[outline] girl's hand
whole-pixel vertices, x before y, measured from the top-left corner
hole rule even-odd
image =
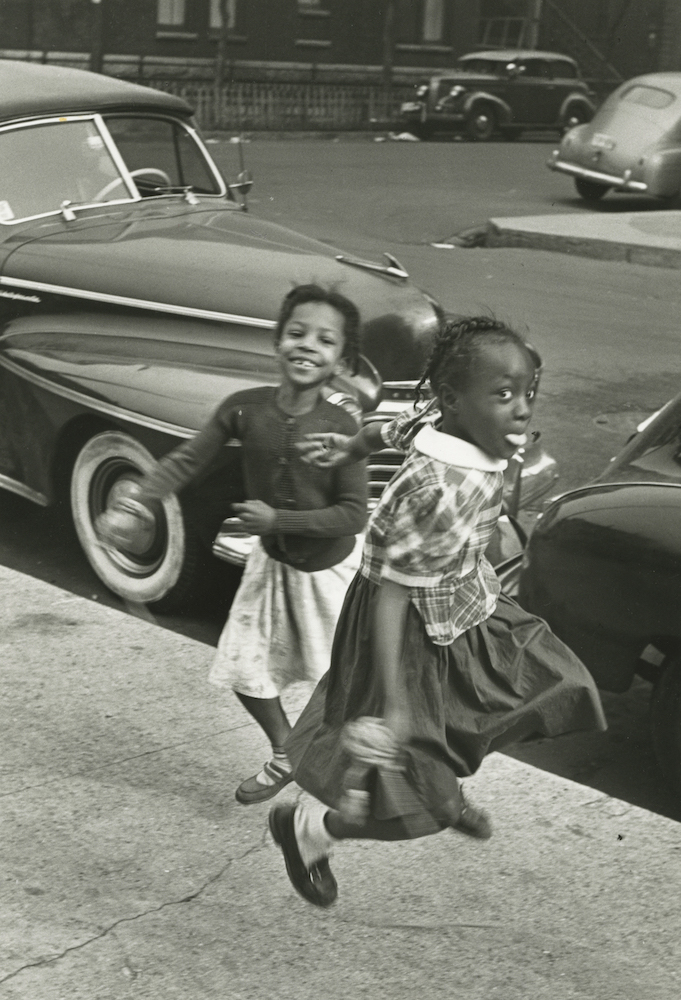
[[[352,464],[358,460],[353,449],[354,437],[335,433],[326,433],[316,432],[305,435],[303,440],[296,442],[295,446],[299,452],[302,460],[307,463],[322,468],[332,468]]]
[[[120,498],[96,519],[95,526],[96,533],[103,544],[118,548],[134,550],[137,542],[146,536],[154,522],[154,516],[148,509],[141,504],[133,500],[125,498]]]
[[[259,535],[265,535],[273,532],[276,520],[276,511],[270,506],[259,500],[250,500],[242,503],[238,503],[231,505],[244,526],[245,530],[252,534]]]

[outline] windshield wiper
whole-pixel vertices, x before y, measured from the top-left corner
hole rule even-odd
[[[382,255],[387,259],[388,263],[387,265],[373,263],[359,259],[349,257],[342,254],[336,255],[336,259],[340,262],[385,275],[403,280],[407,280],[409,275],[405,268],[398,262],[394,256],[386,252]]]

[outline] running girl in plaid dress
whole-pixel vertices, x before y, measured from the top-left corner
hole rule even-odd
[[[351,414],[325,400],[323,389],[338,370],[355,370],[358,358],[360,317],[356,308],[346,297],[313,284],[295,287],[283,302],[274,337],[281,375],[280,385],[246,389],[227,398],[196,437],[170,452],[137,486],[132,505],[108,509],[97,525],[103,538],[122,544],[137,527],[135,504],[143,506],[179,490],[207,469],[229,440],[240,440],[247,500],[233,506],[247,532],[259,536],[246,567],[218,645],[209,680],[217,686],[233,690],[247,711],[260,725],[272,744],[272,756],[258,773],[240,783],[235,796],[244,805],[271,798],[291,780],[291,768],[283,746],[291,728],[279,695],[291,683],[317,682],[329,665],[331,640],[346,590],[357,569],[356,535],[364,529],[367,513],[367,485],[364,464],[324,470],[305,464],[295,446],[309,432],[355,433],[357,426]]]
[[[492,834],[488,818],[462,798],[458,779],[474,773],[486,754],[535,733],[550,736],[574,730],[606,727],[598,694],[586,667],[545,626],[504,595],[484,553],[500,512],[506,462],[525,442],[539,377],[540,360],[535,350],[501,322],[485,317],[445,323],[419,387],[428,379],[436,399],[418,415],[410,412],[390,424],[369,424],[353,437],[312,435],[305,446],[308,460],[332,466],[354,461],[387,444],[408,452],[404,463],[387,488],[369,521],[360,570],[350,586],[337,627],[329,673],[321,680],[286,744],[297,783],[318,800],[271,810],[270,829],[285,858],[288,874],[296,890],[314,905],[329,906],[338,892],[327,858],[334,843],[347,838],[394,840],[428,835],[449,827],[484,839]]]

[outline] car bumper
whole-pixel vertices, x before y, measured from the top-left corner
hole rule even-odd
[[[447,109],[446,113],[442,112],[427,111],[422,105],[418,105],[411,103],[401,105],[400,112],[400,119],[406,123],[417,123],[430,125],[436,127],[440,124],[447,127],[465,122],[465,112]]]
[[[547,162],[549,169],[594,182],[598,184],[603,184],[624,191],[647,192],[649,187],[645,182],[632,179],[628,170],[621,175],[617,175],[591,169],[560,159],[559,150],[555,150]]]

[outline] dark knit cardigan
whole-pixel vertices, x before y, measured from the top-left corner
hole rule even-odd
[[[223,402],[207,424],[194,438],[179,446],[159,461],[155,469],[141,480],[140,502],[151,502],[176,492],[208,468],[228,441],[237,439],[241,444],[245,499],[259,499],[276,510],[275,531],[262,537],[263,547],[272,558],[301,570],[312,572],[330,567],[342,561],[353,549],[356,534],[364,528],[367,517],[367,475],[364,461],[338,469],[321,469],[303,462],[293,445],[309,432],[330,432],[352,435],[358,431],[354,419],[343,409],[322,399],[311,412],[295,417],[289,416],[276,405],[276,387],[261,387],[235,393]]]

